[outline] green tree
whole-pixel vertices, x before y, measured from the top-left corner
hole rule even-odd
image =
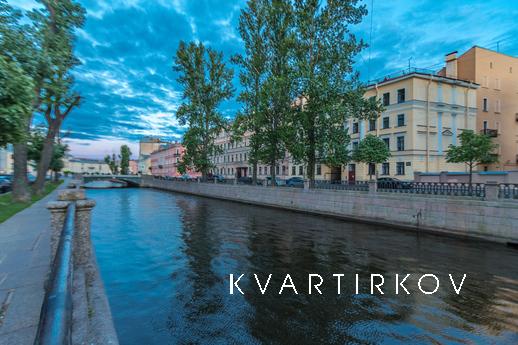
[[[108,164],[110,170],[113,175],[114,175],[118,174],[119,170],[119,166],[117,162],[117,158],[114,152],[110,158],[110,155],[106,155],[104,159],[105,163]]]
[[[37,166],[41,158],[41,154],[42,150],[45,140],[45,129],[40,127],[39,127],[32,131],[29,137],[28,144],[28,158]],[[51,160],[49,168],[54,174],[54,179],[57,180],[59,172],[63,169],[64,165],[64,158],[68,149],[68,145],[64,144],[59,140],[56,140],[53,146],[53,151]]]
[[[51,0],[40,0],[44,8],[33,10],[30,15],[36,30],[35,35],[40,43],[44,62],[43,72],[44,76],[39,93],[40,100],[38,110],[43,114],[47,124],[47,132],[43,145],[41,157],[37,170],[37,178],[34,184],[34,192],[39,195],[43,190],[46,174],[49,168],[52,157],[54,140],[59,134],[62,124],[73,109],[79,105],[81,98],[73,89],[74,81],[71,70],[80,63],[73,51],[76,29],[83,25],[85,16],[85,10],[80,4],[72,0],[55,1]]]
[[[257,181],[257,173],[259,144],[258,137],[260,126],[258,120],[262,117],[257,115],[264,110],[264,103],[262,91],[263,85],[268,71],[267,66],[267,47],[264,38],[266,27],[266,12],[268,4],[268,0],[249,0],[245,9],[242,10],[239,21],[239,32],[244,44],[244,55],[238,54],[233,57],[232,61],[241,67],[239,77],[242,89],[238,99],[244,106],[243,110],[237,115],[232,128],[232,132],[238,138],[248,131],[251,133],[249,143],[250,148],[248,161],[252,164],[252,174],[253,184],[255,185]]]
[[[294,97],[293,87],[292,68],[290,62],[292,58],[294,39],[291,28],[293,19],[292,8],[289,2],[278,0],[272,0],[267,2],[265,13],[266,26],[264,34],[267,61],[266,68],[268,72],[262,86],[260,96],[259,111],[255,113],[254,122],[257,130],[254,134],[254,144],[257,148],[257,160],[270,165],[270,174],[272,181],[276,180],[276,169],[278,161],[286,157],[286,149],[292,127],[290,122],[292,109],[291,105]]]
[[[363,16],[367,13],[365,7],[357,5],[358,1],[337,1],[295,0],[293,4],[295,41],[294,50],[294,78],[296,82],[298,98],[293,118],[294,138],[290,140],[288,148],[296,161],[304,162],[307,167],[307,175],[312,186],[315,176],[315,163],[322,163],[332,166],[340,166],[347,163],[349,155],[347,148],[350,139],[344,123],[351,116],[362,119],[375,119],[381,110],[381,104],[373,99],[364,99],[364,90],[353,67],[355,57],[365,45],[362,41],[358,41],[350,31],[351,27],[361,22]]]
[[[4,146],[9,143],[16,143],[25,139],[26,123],[32,111],[33,86],[31,78],[27,77],[22,69],[15,64],[6,60],[3,56],[0,56],[0,147]]]
[[[124,175],[128,175],[129,173],[129,163],[131,155],[132,154],[130,148],[126,145],[122,145],[120,149],[120,166],[121,174]]]
[[[192,169],[202,173],[202,177],[206,178],[209,171],[213,166],[211,156],[218,153],[221,149],[213,143],[217,136],[226,127],[226,122],[218,108],[221,102],[232,97],[234,90],[232,85],[233,71],[227,68],[224,62],[222,53],[206,47],[201,43],[186,43],[181,41],[178,48],[173,69],[180,74],[177,80],[183,89],[183,96],[184,102],[179,108],[176,115],[181,125],[187,124],[188,128],[184,135],[183,141],[186,151],[180,163],[181,171]]]
[[[374,165],[386,162],[391,155],[389,149],[384,141],[378,137],[372,135],[368,135],[360,141],[358,147],[353,153],[352,159],[355,161]],[[374,172],[369,169],[369,175],[371,181],[372,179],[372,173]]]
[[[477,134],[470,130],[465,130],[459,135],[460,141],[460,145],[450,145],[447,152],[446,157],[447,162],[454,163],[464,163],[467,165],[469,172],[469,184],[471,189],[473,169],[480,164],[489,164],[497,162],[498,158],[496,155],[492,154],[496,147],[492,142],[490,137],[484,134]]]
[[[0,55],[10,64],[16,65],[33,83],[34,91],[31,110],[28,114],[29,116],[23,118],[24,122],[23,136],[13,143],[14,168],[13,191],[13,200],[17,202],[27,202],[30,198],[30,193],[28,188],[27,171],[27,158],[28,150],[27,146],[32,118],[32,110],[37,108],[39,104],[39,90],[44,74],[42,70],[44,66],[42,62],[40,51],[37,47],[38,40],[35,37],[33,28],[27,24],[22,24],[22,13],[12,7],[4,0],[0,0]],[[20,100],[26,97],[24,91],[20,95]]]

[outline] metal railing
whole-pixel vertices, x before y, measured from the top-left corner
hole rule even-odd
[[[353,182],[347,181],[341,181],[319,180],[315,180],[314,183],[313,188],[318,189],[324,189],[343,190],[364,191],[368,191],[368,182],[364,181],[357,181]]]
[[[41,313],[41,317],[34,345],[67,345],[71,344],[72,304],[73,252],[75,207],[75,203],[70,203],[67,209],[66,218],[59,244],[55,256],[53,264],[49,283]]]
[[[518,199],[518,184],[508,184],[504,183],[499,185],[499,198],[508,199]]]
[[[404,193],[415,194],[441,195],[446,196],[478,197],[483,198],[485,195],[485,185],[478,183],[470,185],[467,183],[450,183],[428,182],[419,182],[397,183],[392,185],[378,182],[378,186],[377,191],[382,192]]]

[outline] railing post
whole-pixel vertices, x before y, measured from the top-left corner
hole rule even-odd
[[[377,191],[377,181],[373,180],[369,180],[368,183],[368,188],[369,194],[375,194]]]
[[[50,201],[46,206],[51,213],[51,263],[56,254],[56,251],[58,246],[65,221],[67,209],[70,202],[64,201]]]
[[[485,200],[490,201],[497,201],[499,197],[499,184],[495,181],[487,181],[485,185]]]
[[[83,200],[78,200],[76,203],[75,231],[74,256],[74,262],[76,266],[85,266],[91,263],[91,258],[92,249],[91,240],[91,212],[96,204],[94,200],[90,199]],[[92,278],[89,273],[87,276],[87,280]]]

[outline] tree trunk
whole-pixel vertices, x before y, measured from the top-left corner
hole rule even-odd
[[[18,202],[28,202],[31,196],[30,191],[28,187],[27,170],[27,151],[28,151],[26,142],[22,142],[13,145],[14,172],[14,176],[12,190],[12,197],[13,201]]]
[[[315,169],[316,159],[315,148],[316,144],[315,139],[315,134],[314,121],[308,133],[308,144],[309,146],[308,151],[307,172],[307,176],[309,180],[309,184],[310,188],[313,188],[315,179]]]
[[[468,188],[469,192],[469,195],[472,195],[472,176],[473,166],[471,163],[469,166],[469,184]]]
[[[253,185],[257,185],[257,165],[258,165],[256,161],[254,161],[252,167],[252,183]]]
[[[36,195],[40,195],[43,191],[47,172],[48,172],[52,156],[53,151],[54,139],[53,131],[50,129],[43,143],[43,148],[41,154],[40,160],[37,167],[37,177],[33,187],[33,190]]]

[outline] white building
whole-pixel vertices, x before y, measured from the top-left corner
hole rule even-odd
[[[64,166],[63,171],[68,172],[80,174],[112,174],[108,164],[101,160],[87,159],[81,158],[67,157],[64,161]]]

